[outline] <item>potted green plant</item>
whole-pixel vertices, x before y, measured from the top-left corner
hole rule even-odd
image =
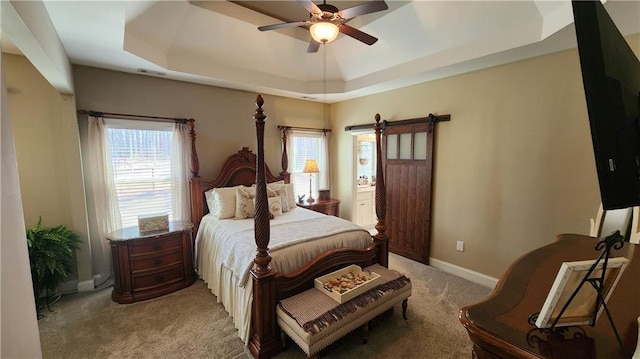
[[[35,299],[39,318],[41,317],[38,308],[38,300],[44,291],[47,306],[50,305],[52,296],[56,291],[57,286],[70,274],[73,268],[73,256],[74,250],[79,249],[80,240],[79,236],[66,227],[61,225],[54,227],[46,227],[41,225],[41,217],[34,228],[27,228],[26,232],[32,279]]]

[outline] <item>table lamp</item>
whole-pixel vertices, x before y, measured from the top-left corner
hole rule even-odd
[[[307,200],[308,203],[311,204],[315,202],[315,200],[312,196],[312,177],[314,173],[319,173],[319,172],[316,160],[310,159],[312,160],[306,160],[304,170],[303,168],[303,173],[309,173],[310,178],[309,181],[309,196]]]

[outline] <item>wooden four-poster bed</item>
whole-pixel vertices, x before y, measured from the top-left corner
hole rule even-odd
[[[289,183],[286,146],[282,156],[283,171],[276,177],[265,164],[264,147],[264,131],[266,116],[262,107],[264,102],[259,94],[256,100],[255,120],[257,139],[257,155],[245,148],[227,158],[217,176],[210,182],[199,177],[199,164],[195,144],[195,130],[191,122],[191,137],[192,141],[190,169],[192,173],[190,180],[191,214],[196,234],[196,252],[198,273],[234,319],[240,337],[246,342],[255,358],[270,358],[281,351],[280,333],[276,319],[276,306],[279,301],[312,288],[314,278],[352,264],[364,267],[376,264],[388,267],[388,237],[385,233],[385,189],[380,148],[381,127],[379,114],[375,116],[375,129],[377,145],[376,194],[377,234],[371,236],[367,231],[362,238],[363,228],[348,228],[353,224],[341,223],[346,229],[338,231],[325,238],[309,238],[282,249],[278,241],[291,229],[284,230],[279,216],[270,222],[270,214],[268,192],[272,183]],[[220,221],[213,220],[208,216],[207,193],[240,186],[255,186],[255,212],[251,227],[251,260],[244,276],[233,271],[238,261],[235,254],[220,258],[219,252],[229,252],[221,247],[222,242],[230,243],[232,236],[226,232],[218,242],[207,240],[207,233],[220,226]],[[306,226],[312,222],[321,222],[329,219],[316,217],[306,218],[312,212],[298,207],[294,212],[309,222],[302,222],[299,217],[291,221],[293,225]],[[230,221],[231,227],[247,221]],[[355,234],[355,239],[344,238],[348,234]],[[282,257],[286,255],[296,256],[295,260]],[[338,221],[347,222],[336,217],[331,217]],[[273,242],[270,235],[275,232]],[[246,237],[247,228],[243,228]]]

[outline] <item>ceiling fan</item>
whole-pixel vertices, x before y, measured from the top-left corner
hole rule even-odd
[[[312,39],[307,49],[307,53],[313,53],[318,51],[321,43],[328,43],[334,40],[340,32],[371,46],[379,39],[345,24],[345,21],[358,16],[389,9],[384,0],[371,1],[345,9],[341,10],[332,5],[324,3],[317,5],[310,0],[297,0],[310,14],[310,20],[283,23],[257,27],[261,31],[265,31],[278,29],[288,27],[301,27],[308,28],[312,35]]]

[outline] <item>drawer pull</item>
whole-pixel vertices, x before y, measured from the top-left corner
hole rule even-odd
[[[152,248],[153,248],[153,250],[157,251],[161,249],[162,248],[160,244],[154,244]]]
[[[155,278],[156,282],[163,282],[164,280],[164,276],[162,275],[157,275]]]
[[[158,259],[160,258],[156,259],[154,262],[154,265],[159,266],[162,264],[162,259]]]

